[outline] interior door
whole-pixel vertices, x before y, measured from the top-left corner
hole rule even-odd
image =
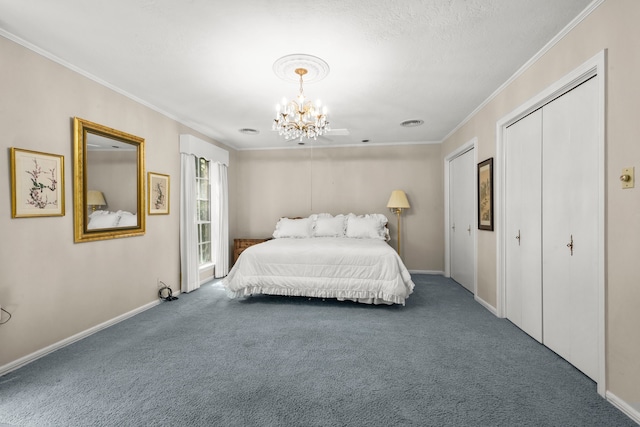
[[[475,169],[473,149],[472,149],[451,160],[449,169],[450,173],[450,229],[450,273],[452,278],[471,292],[475,293],[474,287],[475,265],[474,255],[475,239],[475,223],[474,219],[476,211],[474,204],[475,185]]]
[[[544,223],[543,236],[543,322],[544,344],[566,359],[588,376],[597,381],[598,361],[598,182],[597,76],[543,107],[543,219]]]
[[[541,201],[542,110],[540,109],[515,123],[506,129],[505,140],[505,233],[506,238],[505,251],[506,317],[517,326],[537,340],[542,343],[542,222]]]

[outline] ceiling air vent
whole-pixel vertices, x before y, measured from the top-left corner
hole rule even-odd
[[[401,126],[406,127],[414,127],[422,125],[425,122],[422,120],[406,120],[401,123]]]
[[[259,134],[259,130],[254,129],[250,128],[243,128],[238,130],[240,131],[238,132],[249,135],[254,135]]]

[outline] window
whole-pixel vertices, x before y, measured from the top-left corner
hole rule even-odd
[[[211,224],[210,183],[210,162],[204,158],[196,158],[196,200],[197,204],[196,221],[198,232],[198,264],[200,267],[212,263]]]

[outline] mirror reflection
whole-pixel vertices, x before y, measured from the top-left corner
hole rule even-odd
[[[80,242],[138,235],[144,234],[144,196],[143,187],[144,165],[144,139],[82,119],[74,118],[75,139],[74,209],[75,229],[75,241]]]

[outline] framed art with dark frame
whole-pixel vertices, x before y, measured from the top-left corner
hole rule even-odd
[[[64,156],[10,147],[12,202],[12,218],[29,217],[65,216]]]
[[[493,213],[494,209],[493,202],[493,158],[490,158],[478,164],[477,169],[477,180],[478,192],[477,196],[478,200],[478,229],[483,230],[494,231],[494,226]]]
[[[148,211],[149,215],[156,215],[169,214],[170,210],[169,200],[170,190],[170,176],[168,175],[151,172],[148,172]]]

